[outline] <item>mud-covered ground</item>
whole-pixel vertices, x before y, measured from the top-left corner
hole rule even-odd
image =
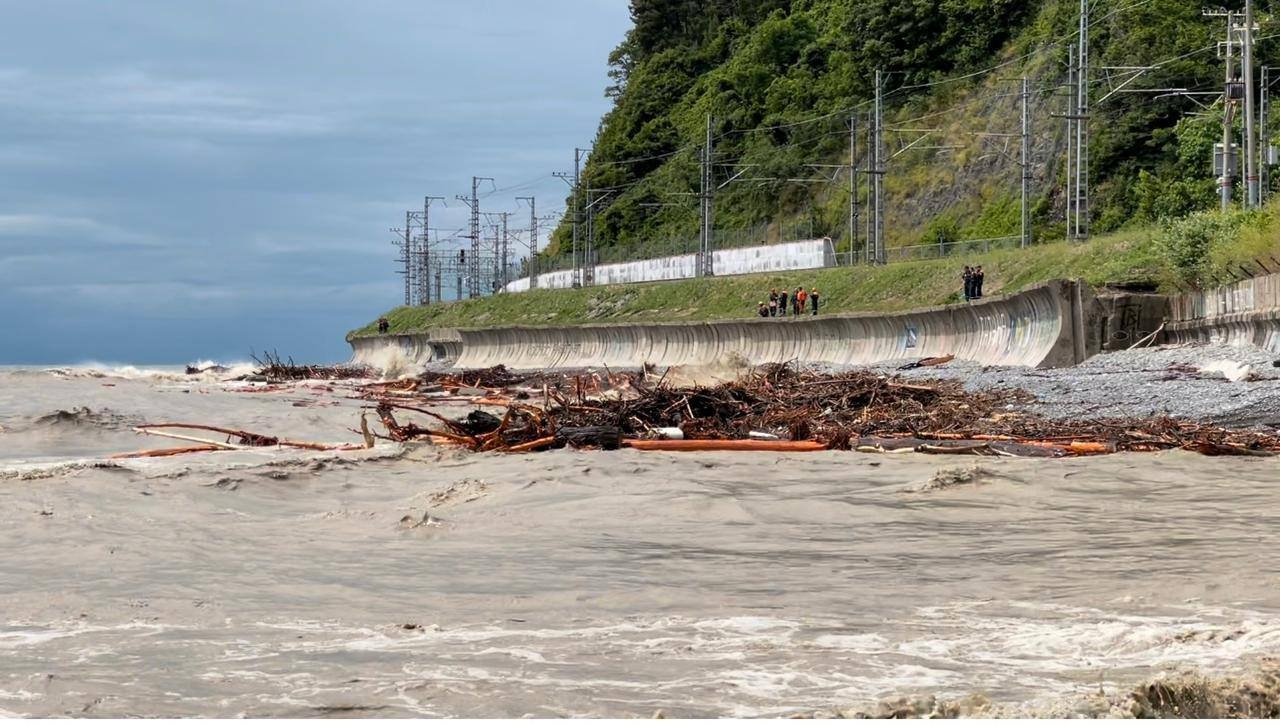
[[[1280,464],[1274,459],[1223,459],[1177,453],[1074,459],[943,459],[918,455],[588,452],[486,455],[387,444],[350,454],[258,450],[108,463],[110,453],[169,444],[128,430],[140,421],[204,422],[317,441],[355,441],[359,404],[344,384],[305,384],[261,394],[208,377],[74,370],[59,373],[0,371],[0,618],[0,715],[146,716],[335,715],[424,716],[751,716],[841,712],[1115,715],[1161,711],[1130,692],[1220,704],[1251,681],[1254,700],[1275,703],[1274,667],[1265,660],[1280,653]],[[1232,394],[1259,395],[1276,383],[1156,379],[1170,352],[1149,352],[1145,372],[1118,371],[1114,377],[1191,386],[1205,410],[1228,409]],[[1064,407],[1084,395],[1053,372],[1028,371]],[[1112,399],[1112,375],[1077,373],[1100,388],[1095,404]]]

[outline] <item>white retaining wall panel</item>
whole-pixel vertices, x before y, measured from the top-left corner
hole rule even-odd
[[[835,256],[831,241],[827,239],[819,239],[721,250],[713,252],[713,265],[716,275],[723,276],[780,271],[822,268],[835,265]],[[601,285],[653,282],[695,278],[696,274],[697,254],[686,254],[631,262],[597,265],[594,270],[594,284]],[[560,289],[572,287],[573,275],[571,270],[566,270],[537,275],[537,288]],[[530,279],[526,277],[509,282],[503,289],[508,292],[522,292],[531,288]]]

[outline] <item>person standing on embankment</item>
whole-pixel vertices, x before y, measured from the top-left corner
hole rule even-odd
[[[797,314],[804,314],[806,310],[807,297],[808,297],[807,293],[802,287],[798,287],[796,296],[798,304],[798,310]]]
[[[779,305],[778,309],[780,317],[786,317],[787,315],[789,299],[789,295],[788,290],[784,287],[779,294]]]
[[[819,312],[819,300],[820,298],[819,291],[815,288],[810,291],[808,296],[812,307],[812,315],[817,316]]]

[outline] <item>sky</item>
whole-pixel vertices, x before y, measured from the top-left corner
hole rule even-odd
[[[446,233],[466,225],[469,212],[454,196],[469,193],[473,174],[496,179],[482,189],[484,211],[513,211],[512,225],[527,226],[529,211],[514,197],[537,196],[539,217],[563,208],[567,186],[551,172],[572,170],[574,146],[588,146],[606,109],[607,57],[629,28],[628,0],[417,0],[221,0],[211,2],[60,0],[0,2],[0,364],[155,363],[247,360],[251,351],[275,350],[300,362],[335,362],[350,355],[342,336],[404,300],[391,231],[428,195],[448,198],[432,207],[431,226]]]

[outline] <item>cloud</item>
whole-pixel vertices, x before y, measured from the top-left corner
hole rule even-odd
[[[121,126],[135,130],[166,133],[265,136],[317,136],[337,132],[343,125],[339,112],[300,111],[288,92],[254,93],[247,87],[207,79],[167,77],[130,67],[90,73],[40,72],[22,68],[0,69],[0,103],[27,116],[34,115],[66,123]]]
[[[93,283],[17,285],[10,290],[23,295],[62,304],[91,304],[97,314],[113,314],[125,312],[134,317],[163,318],[201,317],[306,304],[317,311],[343,307],[372,298],[381,299],[392,297],[399,287],[394,280],[381,280],[307,286],[274,287],[254,284],[229,285],[152,280]]]
[[[161,246],[164,242],[147,234],[122,228],[90,218],[50,215],[35,213],[20,214],[0,214],[0,250],[17,243],[23,248],[27,247],[26,242],[35,239],[47,239],[52,238],[65,242],[59,246],[82,246],[79,242],[101,245],[154,247]]]
[[[548,174],[571,167],[573,146],[589,143],[607,106],[605,57],[628,25],[626,0],[479,1],[468,4],[427,4],[396,0],[357,4],[336,0],[232,0],[194,5],[152,0],[113,3],[67,0],[15,5],[0,25],[0,290],[6,330],[27,329],[40,339],[34,347],[0,346],[0,363],[93,358],[177,359],[268,342],[299,356],[331,360],[346,350],[341,334],[400,301],[402,289],[389,227],[403,225],[405,209],[419,209],[426,194],[449,199],[431,209],[432,225],[443,239],[469,223],[469,210],[453,196],[469,192],[472,175],[495,177],[501,191],[484,194],[483,212],[511,211],[522,232],[529,211],[513,197],[536,195],[540,217],[563,205],[567,187]]]

